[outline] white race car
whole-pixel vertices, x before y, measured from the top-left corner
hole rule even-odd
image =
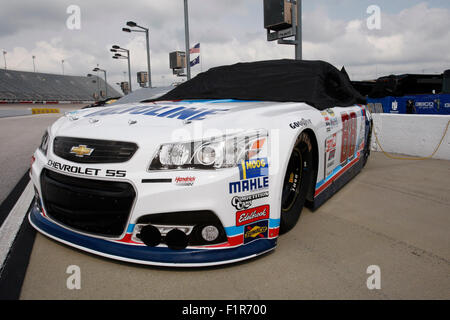
[[[200,266],[224,264],[251,258],[274,249],[279,235],[294,227],[305,204],[314,210],[361,170],[370,153],[371,118],[369,113],[343,74],[324,62],[303,62],[287,60],[277,60],[214,68],[181,85],[155,101],[88,109],[69,113],[49,127],[33,157],[30,175],[35,187],[36,201],[29,214],[30,223],[40,232],[60,242],[99,255],[124,261],[153,265],[180,266]]]

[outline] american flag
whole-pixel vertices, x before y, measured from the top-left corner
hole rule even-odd
[[[190,49],[190,54],[196,53],[200,53],[200,43],[197,43],[194,47]]]
[[[198,56],[198,57],[191,61],[190,60],[190,65],[191,67],[195,66],[195,65],[200,63],[200,56]]]

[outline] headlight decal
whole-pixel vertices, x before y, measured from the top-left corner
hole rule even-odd
[[[189,142],[164,144],[160,146],[156,156],[152,159],[149,170],[212,169],[230,168],[242,165],[246,161],[259,155],[262,151],[268,136],[267,131],[260,130],[233,135],[217,137],[201,141],[195,141]]]

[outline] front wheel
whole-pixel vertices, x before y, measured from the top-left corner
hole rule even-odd
[[[307,193],[311,185],[313,176],[313,156],[311,139],[308,134],[303,132],[301,133],[291,154],[286,171],[282,188],[281,209],[280,233],[286,233],[296,225],[305,202]]]

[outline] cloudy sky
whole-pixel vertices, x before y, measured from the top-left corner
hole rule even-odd
[[[157,86],[166,85],[178,80],[169,69],[168,52],[184,49],[183,0],[149,0],[115,1],[93,0],[89,1],[61,0],[0,0],[0,49],[7,50],[6,59],[8,69],[33,71],[32,56],[36,56],[36,68],[38,72],[62,73],[61,60],[65,59],[64,68],[67,75],[87,75],[97,64],[108,71],[108,81],[112,84],[126,80],[127,60],[114,60],[109,50],[114,43],[130,49],[133,82],[138,71],[147,71],[145,39],[142,33],[127,33],[120,31],[130,19],[150,28],[151,59],[153,84]],[[450,0],[369,0],[303,0],[303,34],[304,60],[325,60],[340,68],[344,65],[353,79],[369,79],[392,73],[437,73],[450,68]],[[190,28],[190,39],[191,45],[201,42],[201,64],[191,69],[194,75],[211,67],[243,61],[251,61],[294,57],[294,47],[266,41],[266,32],[263,26],[263,0],[189,0]],[[70,30],[67,26],[67,21],[70,17],[66,10],[73,4],[80,8],[80,29]],[[372,15],[366,12],[370,5],[377,5],[381,10],[380,29],[368,28],[367,20]],[[4,62],[1,58],[0,67],[4,67]]]

